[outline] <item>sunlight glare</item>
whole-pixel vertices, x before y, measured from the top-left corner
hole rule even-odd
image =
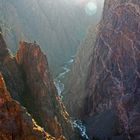
[[[91,16],[95,14],[96,14],[97,10],[97,4],[96,3],[91,1],[92,2],[89,2],[86,4],[85,11],[87,15]]]

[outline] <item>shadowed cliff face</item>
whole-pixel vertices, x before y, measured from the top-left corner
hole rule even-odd
[[[92,53],[94,42],[95,44],[96,34],[95,25],[92,25],[89,29],[86,37],[84,40],[81,44],[76,55],[74,62],[72,65],[71,70],[66,76],[64,83],[65,83],[65,90],[63,94],[64,98],[64,103],[68,111],[71,115],[72,116],[76,118],[81,118],[84,113],[83,107],[85,98],[86,97],[85,90],[85,84],[87,77],[88,69],[90,62],[91,64],[91,58],[93,57],[90,57]]]
[[[48,134],[40,127],[39,127],[27,112],[25,108],[21,107],[21,105],[16,101],[11,98],[9,93],[6,88],[2,75],[0,73],[0,139],[3,140],[41,140],[53,140],[55,139]]]
[[[65,140],[65,139],[69,140],[78,139],[71,125],[69,116],[66,111],[61,101],[57,96],[57,92],[50,74],[46,57],[41,51],[40,46],[35,43],[20,42],[20,46],[16,56],[16,58],[11,55],[7,48],[4,40],[3,39],[2,34],[0,34],[0,46],[1,50],[0,63],[0,71],[4,77],[4,79],[12,97],[17,100],[23,105],[24,105],[31,114],[35,120],[39,124],[48,132],[58,140]],[[9,133],[19,133],[17,140],[24,139],[30,140],[34,139],[40,140],[38,139],[44,140],[46,135],[49,139],[54,139],[51,137],[40,128],[39,133],[35,124],[30,122],[27,122],[27,127],[29,127],[29,136],[25,136],[25,138],[20,135],[19,131],[23,129],[22,124],[16,124],[16,132],[12,132],[12,124],[6,125],[11,128],[5,131],[7,132],[2,132],[2,134]],[[22,109],[16,110],[16,107],[12,107],[12,105],[17,107],[21,108],[20,104],[16,105],[11,103],[10,106],[4,105],[8,107],[5,113],[7,113],[11,109],[15,115],[15,119],[12,123],[15,123],[16,117],[18,115],[22,117]],[[2,124],[1,128],[5,130],[6,123],[4,127]],[[40,138],[36,138],[37,131]],[[26,127],[23,132],[23,136],[24,136],[24,131],[28,130]],[[35,125],[35,131],[33,127],[32,124]],[[30,130],[31,132],[31,136],[33,132],[33,134],[30,138]],[[43,138],[40,135],[44,133]],[[9,134],[8,138],[13,136]],[[26,114],[26,110],[25,113],[23,111],[23,115]],[[12,118],[12,116],[9,116],[9,119]],[[4,123],[7,120],[3,120]],[[14,100],[11,98],[10,96],[11,100]],[[31,119],[31,117],[28,118]]]
[[[132,1],[128,0],[106,0],[103,13],[103,16],[97,28],[97,34],[95,43],[94,41],[94,36],[92,39],[91,33],[87,38],[84,44],[84,48],[90,49],[93,51],[89,55],[89,59],[85,58],[84,57],[86,51],[79,51],[77,57],[73,65],[70,80],[71,78],[73,83],[69,82],[72,87],[68,86],[68,90],[69,92],[64,99],[69,112],[74,116],[84,119],[88,133],[90,139],[97,138],[103,140],[107,139],[116,140],[122,140],[129,139],[136,140],[140,139],[140,125],[139,121],[140,113],[139,107],[140,81],[140,63],[139,65],[140,57],[140,41],[139,43],[140,35],[140,2],[137,0]],[[89,70],[87,71],[82,64],[83,63],[87,65]],[[84,77],[88,78],[84,84],[82,84]],[[77,112],[72,112],[73,107]],[[92,33],[96,31],[93,28]],[[80,57],[79,52],[83,55]],[[79,85],[82,85],[80,90]]]
[[[1,31],[0,36],[0,70],[3,75],[4,78],[8,89],[11,94],[11,96],[15,99],[19,101],[20,99],[21,94],[24,92],[24,86],[20,70],[18,65],[14,56],[12,56],[8,49],[4,40],[2,36],[2,31],[0,30]],[[17,86],[18,85],[20,86]]]
[[[140,34],[140,24],[139,26],[140,18],[140,2],[136,0],[134,1],[127,1],[119,0],[117,1],[107,1],[104,9],[103,18],[100,23],[98,34],[92,56],[92,61],[90,65],[89,72],[86,85],[87,97],[85,101],[85,114],[89,116],[95,115],[97,113],[101,113],[105,111],[110,109],[115,110],[123,129],[121,133],[126,134],[128,138],[132,138],[134,140],[140,138],[140,128],[139,130],[140,125],[139,121],[140,113],[139,107],[140,107],[139,101],[140,87],[139,83],[140,79],[140,50],[139,52],[140,44],[139,40]]]

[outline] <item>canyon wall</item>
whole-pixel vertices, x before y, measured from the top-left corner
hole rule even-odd
[[[58,96],[57,91],[55,87],[48,67],[48,63],[46,57],[42,52],[39,46],[35,43],[20,42],[20,46],[17,52],[16,57],[12,55],[8,49],[4,40],[2,36],[2,31],[0,37],[0,50],[1,48],[0,55],[0,71],[2,74],[6,84],[7,88],[10,92],[11,97],[9,97],[13,102],[13,98],[14,99],[18,101],[17,105],[19,109],[19,114],[15,108],[10,108],[15,114],[14,119],[16,119],[16,116],[21,115],[20,113],[22,109],[21,105],[25,107],[28,110],[23,112],[23,116],[28,111],[32,115],[28,118],[31,120],[32,116],[40,126],[44,128],[44,131],[41,127],[38,133],[41,133],[44,137],[44,135],[49,136],[50,133],[54,138],[63,140],[64,139],[71,140],[76,139],[80,139],[76,135],[72,127],[68,113],[66,111],[64,106]],[[31,129],[36,129],[37,125],[30,121],[28,125],[27,121],[27,126]],[[21,130],[20,125],[16,124],[17,126],[17,132]],[[9,132],[5,133],[9,133],[13,130],[10,128]],[[22,137],[18,136],[19,139],[23,139]],[[32,128],[32,124],[36,126]],[[17,123],[14,120],[13,123]],[[12,127],[10,123],[9,127]],[[49,133],[45,133],[46,130]],[[34,130],[30,130],[33,131],[34,134]],[[2,121],[5,122],[6,120]],[[37,139],[35,135],[35,138]],[[5,112],[6,114],[6,109]],[[26,135],[25,138],[26,140]],[[41,135],[40,138],[41,140]]]
[[[71,127],[69,115],[67,113],[64,106],[63,105],[60,98],[58,97],[56,89],[48,67],[48,63],[46,57],[42,52],[39,46],[35,43],[20,42],[20,46],[16,54],[17,62],[21,68],[24,76],[24,82],[26,82],[26,86],[27,90],[25,94],[24,92],[23,99],[26,104],[27,108],[29,108],[32,113],[34,117],[40,125],[44,127],[51,134],[57,138],[59,138],[61,134],[65,133],[64,134],[67,138],[68,139],[74,139],[73,132],[72,128]]]
[[[89,116],[93,116],[93,115],[102,113],[108,110],[113,110],[118,118],[120,126],[120,130],[117,132],[123,134],[129,139],[135,140],[140,138],[139,128],[140,124],[138,120],[139,116],[139,71],[140,73],[139,64],[140,55],[139,50],[140,43],[139,45],[140,28],[139,24],[140,20],[140,2],[136,0],[132,1],[127,0],[125,1],[120,0],[118,1],[107,1],[104,9],[103,18],[100,23],[98,34],[95,45],[93,51],[92,57],[92,61],[90,65],[88,76],[86,84],[86,92],[87,96],[85,102],[85,114]]]
[[[26,109],[22,107],[21,106],[19,103],[11,98],[9,92],[7,91],[5,83],[1,74],[0,75],[0,139],[3,140],[41,140],[56,140],[47,133],[40,127],[39,127],[29,114],[28,114]]]
[[[96,36],[96,32],[95,25],[92,25],[89,29],[86,37],[82,43],[81,41],[81,44],[78,50],[75,58],[73,63],[71,67],[71,71],[67,74],[65,79],[64,81],[65,85],[65,89],[63,93],[62,93],[64,97],[63,99],[66,107],[71,115],[77,118],[81,118],[84,112],[82,108],[83,108],[84,102],[85,97],[86,99],[85,88],[85,83],[87,78],[88,68],[90,64],[91,60],[92,57],[90,57],[92,53],[94,43],[95,43]]]
[[[13,98],[19,101],[20,101],[20,97],[21,95],[24,91],[24,84],[22,79],[22,75],[20,71],[19,65],[17,63],[16,58],[12,55],[8,49],[6,44],[3,38],[2,34],[2,30],[0,28],[0,70],[5,80],[7,87],[8,90]]]
[[[139,0],[112,0],[106,0],[103,13],[103,16],[97,28],[97,34],[95,43],[92,46],[92,52],[89,66],[88,68],[87,79],[85,83],[84,102],[82,104],[81,111],[79,108],[79,99],[82,96],[80,92],[76,92],[75,95],[77,99],[71,97],[71,102],[78,103],[72,105],[74,109],[80,112],[76,113],[73,113],[74,117],[80,114],[83,114],[79,117],[84,120],[87,127],[88,134],[91,139],[96,138],[103,140],[105,139],[118,140],[123,140],[127,139],[136,140],[140,139],[140,122],[139,124],[140,112],[139,108],[140,102],[139,103],[140,87],[139,85],[140,75],[139,76],[140,71],[139,65],[140,59],[140,55],[139,51],[140,45],[139,39],[140,35],[140,4]],[[71,106],[68,105],[69,110],[71,110]],[[77,80],[82,80],[82,78]]]

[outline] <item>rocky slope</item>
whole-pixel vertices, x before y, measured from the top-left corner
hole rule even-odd
[[[41,140],[53,140],[55,139],[48,134],[40,127],[38,126],[32,118],[27,112],[25,108],[21,107],[21,105],[16,101],[11,98],[9,93],[6,88],[2,75],[0,73],[0,139],[3,140]]]
[[[24,77],[24,81],[26,81],[26,86],[29,92],[28,93],[23,95],[25,100],[26,100],[27,106],[31,111],[34,116],[38,121],[38,123],[46,129],[51,134],[57,138],[61,136],[61,134],[64,134],[67,138],[68,139],[74,139],[73,133],[71,127],[71,125],[69,121],[69,117],[61,101],[57,96],[57,92],[50,74],[50,72],[48,69],[48,63],[46,57],[41,51],[40,47],[35,43],[20,42],[20,46],[16,56],[18,64],[19,64],[22,69],[22,70]],[[29,96],[30,97],[32,98],[28,100]]]
[[[61,100],[57,96],[57,92],[50,74],[46,57],[41,51],[40,46],[35,43],[20,42],[20,46],[18,51],[16,57],[12,56],[7,47],[4,40],[3,39],[2,34],[0,34],[0,47],[1,49],[0,54],[1,52],[0,58],[1,62],[0,71],[4,77],[4,79],[12,97],[20,102],[21,104],[27,108],[28,112],[32,115],[35,120],[39,124],[47,131],[53,136],[57,139],[65,139],[70,140],[77,139],[77,138],[71,125],[69,116],[66,111],[65,108],[61,102]],[[30,129],[30,127],[31,123],[26,122]],[[13,113],[17,114],[16,110],[13,110]],[[17,131],[19,131],[18,129],[23,129],[18,126]],[[18,103],[19,108],[22,107]],[[21,115],[19,110],[18,116],[19,115]],[[44,131],[45,135],[48,135],[45,133]],[[23,139],[22,136],[21,139]],[[13,100],[12,98],[10,99]],[[6,114],[6,109],[5,112]]]
[[[139,100],[140,86],[139,87],[140,74],[139,76],[140,70],[139,66],[140,56],[139,50],[140,44],[139,40],[140,34],[140,4],[139,0],[113,0],[106,0],[102,19],[98,27],[98,33],[95,44],[93,46],[92,59],[89,68],[87,79],[85,86],[85,91],[86,97],[84,101],[83,106],[79,113],[79,114],[84,112],[86,126],[87,126],[88,133],[91,139],[96,138],[103,140],[107,139],[116,140],[125,140],[123,139],[140,140],[140,125],[139,120],[140,116],[139,112],[140,112],[139,108],[140,104]],[[75,96],[80,97],[81,92],[77,92]],[[71,98],[73,102],[78,102],[78,98],[77,100]],[[77,105],[73,106],[75,108],[77,108]],[[83,118],[83,116],[80,117]]]

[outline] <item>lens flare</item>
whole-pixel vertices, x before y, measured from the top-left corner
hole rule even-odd
[[[97,9],[97,4],[94,2],[88,2],[86,5],[85,10],[86,14],[90,16],[94,15],[95,13],[96,15]]]

